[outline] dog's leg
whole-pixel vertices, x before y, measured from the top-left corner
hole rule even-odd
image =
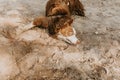
[[[46,28],[48,27],[48,21],[47,17],[38,17],[34,19],[33,23],[34,25],[39,27]]]

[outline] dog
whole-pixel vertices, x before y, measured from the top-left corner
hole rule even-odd
[[[80,42],[76,36],[76,32],[74,28],[72,27],[73,19],[69,16],[62,16],[58,15],[60,16],[54,16],[50,17],[52,16],[49,17],[41,16],[34,19],[33,24],[33,25],[43,28],[47,29],[49,33],[49,35],[53,37],[64,41],[70,44],[74,44],[75,45],[80,43]]]

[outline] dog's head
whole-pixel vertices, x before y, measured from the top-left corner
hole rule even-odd
[[[53,16],[51,17],[39,17],[35,19],[33,24],[36,26],[45,27],[43,28],[48,28],[49,34],[53,37],[55,37],[62,40],[66,41],[67,43],[74,44],[78,44],[79,42],[79,41],[76,36],[76,32],[74,28],[72,27],[73,19],[72,20],[70,16]]]
[[[76,36],[76,32],[74,28],[72,27],[73,19],[72,20],[70,16],[63,16],[59,17],[54,17],[56,18],[52,19],[53,21],[49,27],[48,26],[50,35],[55,35],[55,37],[57,37],[59,39],[63,40],[68,43],[73,44],[78,44],[79,42],[78,38]]]
[[[72,24],[73,20],[69,20],[69,21],[64,23],[64,24],[57,34],[57,38],[63,40],[68,43],[71,44],[75,44],[75,45],[80,43],[80,42],[76,36],[76,31],[72,26]]]

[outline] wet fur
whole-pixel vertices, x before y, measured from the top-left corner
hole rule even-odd
[[[72,15],[73,14],[81,16],[85,16],[85,14],[84,9],[85,11],[83,4],[78,0],[49,0],[46,5],[46,16],[50,16],[61,15]],[[57,9],[53,10],[53,9],[57,7]]]

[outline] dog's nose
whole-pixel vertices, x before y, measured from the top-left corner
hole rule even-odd
[[[80,44],[80,41],[78,39],[76,44]]]
[[[75,44],[74,42],[74,45],[80,44],[80,41],[78,39]]]

